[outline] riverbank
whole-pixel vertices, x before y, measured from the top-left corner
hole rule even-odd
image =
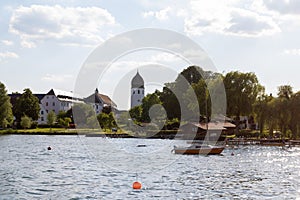
[[[177,131],[170,131],[166,130],[158,132],[150,131],[149,132],[144,134],[139,133],[141,134],[128,133],[120,131],[114,132],[113,131],[109,132],[105,132],[101,131],[98,129],[75,129],[55,128],[38,128],[34,129],[10,129],[0,130],[0,135],[5,135],[9,134],[18,135],[85,135],[88,137],[99,137],[120,138],[139,138],[160,139],[174,139],[176,135]]]

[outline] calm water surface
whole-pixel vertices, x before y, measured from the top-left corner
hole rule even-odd
[[[123,139],[112,139],[71,136],[31,136],[8,135],[0,137],[0,199],[295,199],[300,198],[300,148],[288,148],[251,146],[225,149],[221,156],[197,156],[175,155],[171,153],[174,144],[180,143],[179,141],[165,140]],[[132,190],[132,183],[138,179],[144,187],[140,190]],[[135,147],[139,144],[143,144],[147,147]],[[51,151],[46,150],[48,146],[53,147]]]

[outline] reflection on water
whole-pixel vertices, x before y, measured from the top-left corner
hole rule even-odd
[[[278,147],[268,147],[250,146],[224,150],[222,156],[197,156],[175,155],[171,153],[172,146],[179,141],[165,140],[121,139],[89,138],[74,136],[21,136],[12,135],[8,136],[0,136],[0,199],[134,199],[251,199],[294,199],[300,196],[300,148],[283,149]],[[132,190],[132,183],[137,179],[143,184],[142,190]],[[49,145],[53,147],[51,151],[46,150]],[[138,147],[139,143],[146,146]],[[234,151],[234,156],[230,155]]]

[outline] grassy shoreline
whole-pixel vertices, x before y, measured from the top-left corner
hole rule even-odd
[[[8,129],[0,130],[0,134],[5,134],[28,135],[72,135],[83,134],[83,135],[91,133],[96,134],[112,134],[108,132],[104,132],[99,130],[100,129],[71,129],[59,128],[55,128],[49,129],[51,128],[37,128],[35,129]],[[118,134],[122,134],[120,133],[113,133],[113,134]]]

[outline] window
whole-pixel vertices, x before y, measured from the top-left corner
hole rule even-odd
[[[140,90],[138,90],[138,94],[140,94]]]
[[[133,94],[135,94],[135,91],[133,91]]]
[[[52,96],[52,99],[54,99],[54,96]]]
[[[46,102],[46,106],[48,106],[48,102]]]
[[[44,113],[43,109],[41,112],[41,115],[45,114]]]
[[[46,110],[46,113],[48,113],[48,110]]]
[[[44,119],[45,118],[41,117],[41,121],[44,121]]]
[[[54,101],[52,105],[55,106],[55,102]]]
[[[142,94],[144,94],[144,90],[142,90]]]

